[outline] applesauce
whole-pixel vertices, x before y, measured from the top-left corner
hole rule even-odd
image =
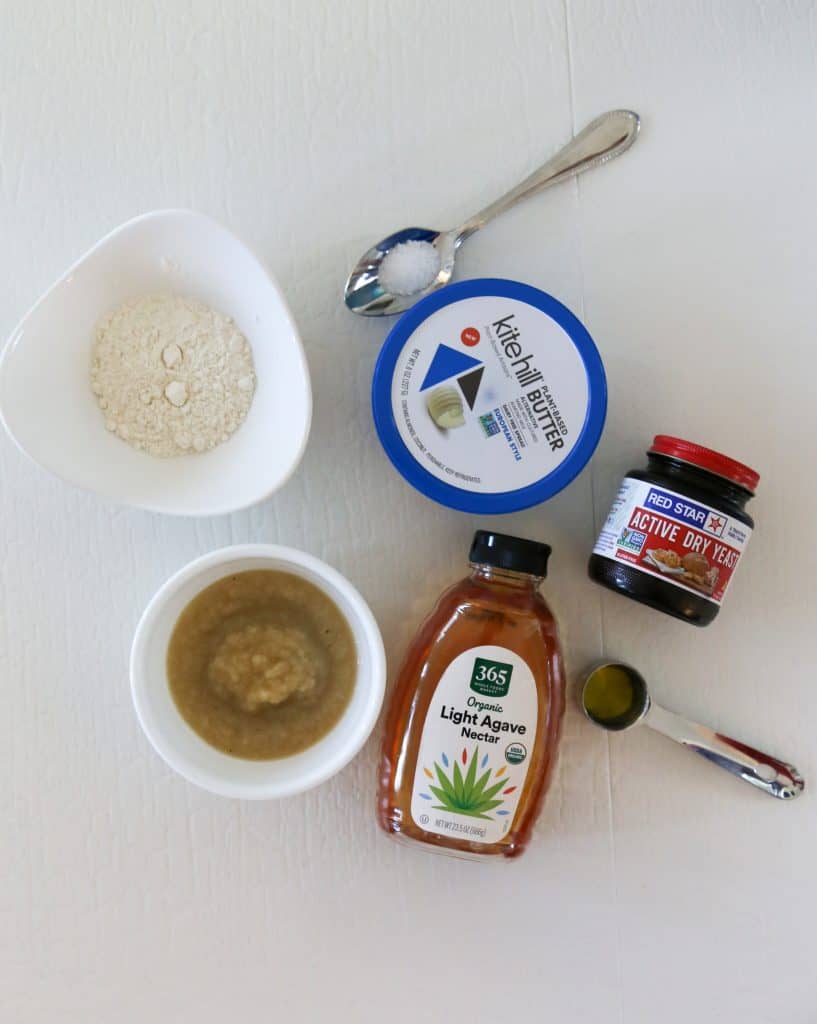
[[[252,760],[269,760],[295,755],[319,741],[338,722],[352,697],[357,669],[356,644],[348,622],[331,598],[311,582],[292,574],[274,570],[251,570],[224,577],[200,592],[181,612],[168,644],[167,673],[170,690],[179,712],[200,737],[217,749],[234,756]]]

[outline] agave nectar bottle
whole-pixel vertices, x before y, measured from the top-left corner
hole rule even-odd
[[[405,657],[387,713],[380,768],[378,815],[381,827],[396,838],[424,844],[430,850],[464,857],[517,856],[527,844],[551,776],[564,708],[564,676],[556,621],[537,588],[546,575],[549,546],[492,532],[477,531],[470,551],[471,575],[445,592],[419,631]]]

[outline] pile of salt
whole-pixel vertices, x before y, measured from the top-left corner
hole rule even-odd
[[[387,254],[380,265],[378,276],[382,289],[393,295],[411,295],[424,289],[433,282],[440,270],[440,257],[434,245],[430,242],[418,240],[408,240],[393,247]]]

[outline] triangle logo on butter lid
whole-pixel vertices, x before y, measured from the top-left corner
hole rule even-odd
[[[439,344],[421,386],[419,390],[423,391],[443,381],[462,374],[467,371],[481,365],[481,361],[454,349],[444,344]]]
[[[476,399],[484,372],[485,367],[481,365],[478,368],[458,378],[458,384],[470,409],[473,410]]]

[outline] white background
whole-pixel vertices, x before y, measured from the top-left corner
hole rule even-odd
[[[278,804],[243,805],[200,793],[172,774],[149,749],[131,710],[126,665],[132,630],[147,599],[173,570],[213,547],[246,540],[286,542],[328,559],[360,586],[381,623],[392,667],[437,592],[462,574],[474,519],[430,504],[396,476],[377,443],[367,399],[373,363],[388,324],[352,318],[339,301],[345,273],[370,242],[404,224],[450,226],[513,184],[601,110],[627,105],[644,116],[641,140],[621,160],[526,203],[465,245],[458,274],[516,277],[555,294],[585,320],[607,363],[611,393],[609,424],[592,466],[557,500],[490,525],[549,541],[555,547],[547,593],[561,616],[572,677],[602,653],[635,661],[665,703],[791,759],[815,780],[815,500],[815,130],[817,11],[812,3],[690,0],[410,2],[406,0],[165,2],[0,0],[0,331],[4,336],[55,277],[101,235],[128,217],[155,207],[189,205],[221,218],[272,264],[301,326],[313,375],[317,409],[310,446],[299,473],[275,499],[232,518],[180,521],[115,507],[70,489],[26,462],[5,437],[0,442],[0,512],[4,543],[0,582],[0,815],[0,1018],[5,1022],[215,1022],[246,1019],[369,1022],[532,1019],[563,1022],[806,1024],[817,1018],[815,849],[817,822],[813,793],[790,805],[770,800],[646,730],[608,740],[569,707],[558,772],[531,848],[518,863],[483,866],[438,858],[393,845],[376,831],[373,813],[375,742],[337,779],[312,794]],[[599,589],[584,578],[585,560],[620,478],[657,431],[681,434],[744,459],[761,470],[756,532],[720,618],[700,632]]]

